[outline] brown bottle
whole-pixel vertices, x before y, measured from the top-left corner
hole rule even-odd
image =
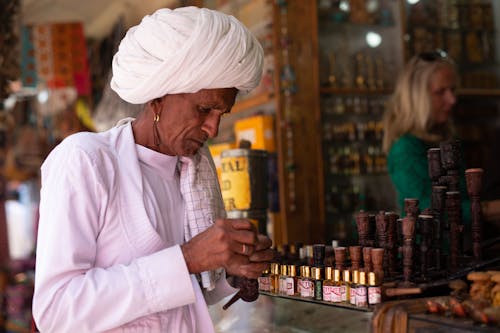
[[[270,290],[271,293],[278,294],[279,292],[279,264],[277,263],[271,263],[271,272],[270,279],[271,283]]]
[[[355,270],[352,273],[352,282],[350,286],[350,304],[352,305],[356,305],[357,293],[357,289],[359,281],[359,271]]]
[[[342,290],[343,286],[341,282],[340,281],[340,270],[336,269],[335,268],[333,275],[333,282],[334,284],[331,296],[331,301],[335,303],[339,303],[342,302]]]
[[[350,303],[351,283],[351,275],[349,270],[344,270],[343,273],[343,279],[341,282],[341,296],[342,302]]]

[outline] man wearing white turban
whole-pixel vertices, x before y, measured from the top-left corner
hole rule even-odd
[[[174,10],[160,9],[127,32],[113,60],[112,88],[126,102],[145,105],[136,119],[124,119],[115,127],[103,133],[78,133],[67,138],[53,150],[42,166],[42,183],[33,314],[40,332],[214,332],[207,306],[237,291],[227,283],[226,274],[256,279],[273,258],[270,238],[258,234],[250,221],[243,219],[226,219],[214,166],[204,142],[217,135],[220,117],[231,110],[238,92],[248,92],[260,82],[264,51],[251,33],[235,18],[212,10],[186,7]]]

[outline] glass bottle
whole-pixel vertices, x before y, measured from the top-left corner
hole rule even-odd
[[[284,264],[280,266],[279,285],[279,294],[282,295],[286,295],[287,289],[287,265]]]
[[[279,292],[279,264],[277,263],[271,263],[271,273],[270,277],[271,281],[271,288],[270,292],[276,294],[280,293]]]
[[[304,274],[303,271],[303,267],[305,266],[300,266],[299,269],[299,276],[297,278],[297,293],[299,297],[301,294],[302,283],[302,279]]]
[[[314,298],[314,284],[312,279],[311,278],[311,271],[310,266],[302,266],[303,272],[302,270],[302,275],[300,293],[301,297],[308,298]]]
[[[266,292],[270,292],[271,288],[271,283],[270,270],[268,269],[266,269],[263,273],[258,279],[259,290],[262,291]]]
[[[343,286],[340,280],[340,270],[336,269],[333,272],[333,286],[331,296],[331,301],[335,303],[339,303],[342,302],[342,290]]]
[[[350,304],[355,305],[356,305],[356,302],[357,286],[359,282],[359,271],[357,270],[353,270],[352,273],[352,282],[350,286]]]
[[[322,279],[322,269],[319,267],[312,267],[312,274],[314,285],[314,299],[317,300],[323,300],[322,289],[323,280]]]
[[[374,272],[369,272],[368,275],[368,304],[371,305],[375,305],[381,303],[381,287],[377,280],[376,275]]]
[[[356,289],[356,306],[359,307],[367,307],[368,303],[367,296],[366,275],[366,272],[362,271],[360,272],[359,273],[359,282]]]
[[[349,303],[350,301],[350,289],[351,279],[350,277],[351,275],[349,270],[344,270],[343,273],[343,281],[341,281],[341,296],[342,302],[346,302]]]
[[[323,300],[329,302],[333,301],[332,300],[332,290],[334,286],[333,275],[333,271],[332,267],[325,267],[325,279],[323,282]]]
[[[296,296],[297,294],[297,281],[296,266],[294,265],[288,265],[288,274],[286,280],[286,295],[291,296]]]
[[[323,244],[316,244],[314,245],[313,246],[313,263],[315,267],[322,267],[324,266],[325,252],[325,245]]]

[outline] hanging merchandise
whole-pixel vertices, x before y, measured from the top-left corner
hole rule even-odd
[[[38,80],[43,82],[49,89],[69,87],[75,87],[79,96],[90,96],[90,75],[82,23],[55,23],[53,24],[40,24],[32,26],[32,34]]]
[[[21,28],[21,82],[24,87],[29,87],[36,88],[38,81],[36,69],[35,52],[33,41],[32,29],[26,25]]]
[[[0,102],[8,96],[11,92],[10,86],[10,82],[18,78],[19,65],[18,60],[18,50],[16,46],[18,42],[18,37],[16,33],[16,22],[18,19],[20,0],[16,0],[14,1],[2,1],[2,10],[0,10],[0,93]],[[0,109],[3,105],[0,103]]]

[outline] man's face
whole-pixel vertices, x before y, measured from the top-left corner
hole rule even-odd
[[[208,138],[213,138],[217,136],[221,116],[226,113],[229,113],[234,104],[237,93],[237,89],[233,88],[221,88],[219,89],[207,89],[201,90],[195,93],[188,93],[168,95],[164,96],[161,100],[161,108],[160,121],[158,126],[161,142],[160,152],[170,155],[190,156],[195,154],[203,145]]]

